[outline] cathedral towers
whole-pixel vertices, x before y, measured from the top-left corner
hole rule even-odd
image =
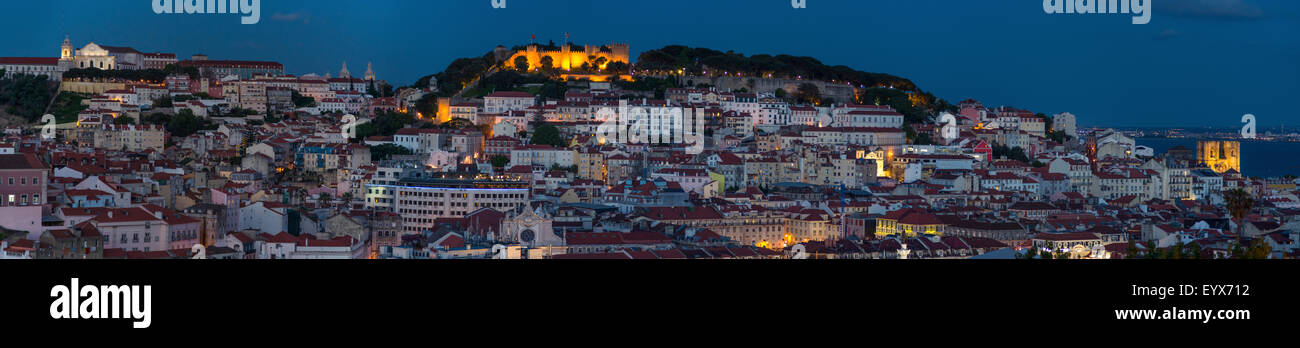
[[[1217,173],[1222,173],[1232,170],[1241,173],[1240,160],[1240,142],[1234,141],[1198,141],[1197,151],[1198,161]]]

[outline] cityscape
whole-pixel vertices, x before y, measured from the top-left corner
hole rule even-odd
[[[738,52],[731,47],[642,46],[639,42],[586,42],[568,33],[550,38],[533,35],[510,42],[488,42],[412,82],[384,72],[395,67],[339,59],[337,70],[293,74],[293,62],[199,53],[151,52],[134,48],[155,43],[114,41],[114,36],[51,38],[46,57],[0,57],[0,259],[649,259],[1295,259],[1300,248],[1300,165],[1291,156],[1300,144],[1300,132],[1282,127],[1256,127],[1255,115],[1243,114],[1242,121],[1180,127],[1108,127],[1086,114],[987,104],[977,95],[937,95],[905,77],[826,64],[796,52]]]
[[[629,44],[530,43],[459,60],[411,86],[396,87],[379,77],[371,63],[358,75],[343,61],[337,74],[289,76],[281,63],[146,52],[65,38],[55,58],[0,58],[8,107],[2,158],[6,199],[3,209],[4,258],[99,259],[211,258],[216,259],[613,259],[1258,258],[1295,258],[1300,200],[1296,177],[1253,177],[1243,172],[1240,140],[1206,140],[1156,153],[1128,131],[1077,127],[1080,116],[1064,113],[1049,115],[1010,106],[987,106],[973,98],[951,104],[892,76],[848,71],[783,56],[747,56],[675,45],[629,57]],[[614,136],[606,124],[630,108],[678,115],[677,123],[641,122],[641,133],[662,125],[704,124],[691,144],[678,137]],[[47,111],[55,122],[39,123]]]

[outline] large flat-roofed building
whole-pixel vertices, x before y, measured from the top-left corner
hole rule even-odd
[[[125,125],[105,124],[94,130],[95,147],[100,149],[115,150],[141,151],[151,149],[162,152],[165,148],[166,140],[168,135],[164,127],[160,125],[139,125],[131,124]]]
[[[526,182],[455,178],[451,175],[437,175],[433,177],[416,177],[430,174],[423,172],[416,172],[403,178],[392,184],[366,184],[365,202],[367,209],[397,213],[402,217],[403,233],[412,233],[432,229],[439,218],[462,218],[479,209],[488,208],[504,212],[527,206],[530,200],[530,185]]]
[[[142,68],[147,70],[152,69],[161,70],[165,69],[167,65],[171,65],[178,62],[176,54],[172,53],[141,53],[142,59]]]
[[[237,76],[241,79],[250,79],[257,75],[276,76],[284,75],[284,68],[282,64],[276,62],[254,61],[216,60],[200,60],[188,60],[175,63],[179,67],[196,67],[199,71],[200,75],[207,77],[220,78],[226,76],[233,75]]]
[[[45,76],[50,80],[61,80],[64,70],[59,64],[59,58],[23,57],[0,57],[0,71],[4,72],[0,78],[10,78],[16,75],[26,74],[30,75]]]

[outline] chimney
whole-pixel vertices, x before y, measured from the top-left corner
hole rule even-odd
[[[112,219],[114,214],[113,215],[113,210],[109,209],[107,212],[107,214],[108,218]]]

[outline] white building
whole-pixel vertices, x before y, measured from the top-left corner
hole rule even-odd
[[[240,217],[239,230],[254,230],[270,234],[276,234],[282,232],[288,232],[288,214],[287,207],[281,204],[268,203],[264,202],[255,202],[240,208]]]
[[[516,92],[507,91],[503,92],[496,92],[484,97],[484,113],[495,114],[504,113],[510,111],[524,110],[535,105],[536,99],[532,94],[524,92]]]
[[[52,80],[61,80],[64,70],[60,67],[58,58],[36,58],[14,57],[0,57],[0,70],[4,71],[4,78],[10,78],[16,75],[23,74],[45,76]]]
[[[557,148],[545,145],[521,145],[511,150],[510,162],[510,166],[529,165],[541,165],[550,168],[555,166],[566,167],[574,166],[576,154],[575,150],[564,148]]]
[[[396,213],[402,216],[403,233],[415,233],[432,229],[437,218],[460,218],[482,208],[489,208],[501,211],[508,211],[528,206],[530,198],[530,183],[520,182],[485,181],[438,179],[409,179],[399,181],[394,185],[384,185],[370,184],[366,185],[365,204],[367,209]]]
[[[1055,131],[1060,131],[1064,132],[1068,135],[1073,137],[1077,136],[1076,116],[1067,112],[1054,115],[1052,129]]]

